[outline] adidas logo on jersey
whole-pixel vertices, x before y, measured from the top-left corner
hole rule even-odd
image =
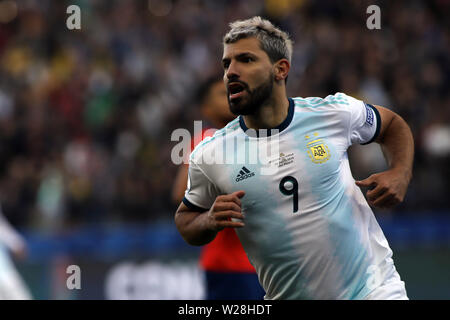
[[[244,165],[240,171],[236,178],[236,182],[242,181],[243,180],[254,176],[255,174],[256,173],[249,171]]]

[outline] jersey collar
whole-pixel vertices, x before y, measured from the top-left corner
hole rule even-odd
[[[288,114],[284,121],[281,124],[274,128],[268,128],[266,129],[278,130],[278,132],[282,132],[283,130],[287,128],[292,121],[294,113],[294,102],[292,98],[288,98],[289,104],[288,110]],[[250,129],[246,126],[246,125],[242,116],[243,115],[239,116],[239,121],[241,129],[245,132]],[[267,136],[271,136],[271,130],[267,130]],[[258,130],[256,130],[257,137],[259,137],[258,134]]]

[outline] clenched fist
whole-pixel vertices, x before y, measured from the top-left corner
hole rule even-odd
[[[371,187],[373,188],[366,193],[368,203],[372,206],[384,209],[392,208],[403,201],[406,194],[411,175],[406,172],[403,172],[399,170],[392,169],[383,172],[371,175],[367,179],[360,181],[356,181],[356,184],[361,187]]]
[[[240,190],[235,192],[231,194],[218,196],[212,206],[208,212],[208,223],[210,224],[210,228],[215,231],[219,231],[225,228],[239,228],[245,226],[244,221],[244,216],[241,211],[241,198],[245,195],[244,191]],[[232,218],[238,219],[242,221],[232,221]]]

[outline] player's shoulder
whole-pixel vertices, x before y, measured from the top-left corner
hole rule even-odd
[[[345,110],[349,106],[356,103],[361,103],[361,101],[353,97],[341,92],[338,92],[332,95],[329,95],[323,98],[321,97],[305,97],[307,98],[299,97],[295,97],[293,98],[295,105],[297,111],[313,111],[336,110]]]
[[[236,117],[235,119],[229,122],[226,126],[221,129],[217,130],[214,135],[217,138],[222,137],[222,138],[230,135],[236,133],[240,126],[239,123],[239,117]]]
[[[205,153],[212,152],[218,143],[223,143],[224,140],[237,133],[237,130],[240,128],[239,123],[239,117],[237,117],[226,125],[226,126],[221,129],[216,130],[213,135],[205,138],[195,147],[190,156],[190,160],[195,162]]]

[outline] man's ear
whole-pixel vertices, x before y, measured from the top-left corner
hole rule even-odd
[[[275,80],[278,81],[283,81],[287,78],[290,68],[290,64],[288,60],[286,59],[279,59],[275,64]]]

